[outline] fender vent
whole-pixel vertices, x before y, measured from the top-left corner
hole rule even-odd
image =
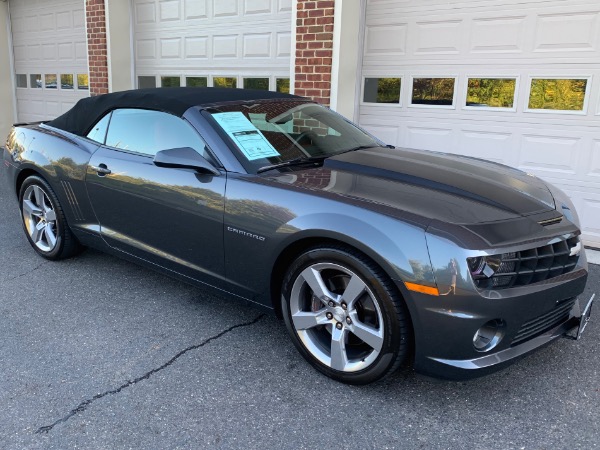
[[[74,217],[76,221],[84,221],[85,219],[80,207],[76,196],[69,181],[61,181],[67,199],[71,208]]]

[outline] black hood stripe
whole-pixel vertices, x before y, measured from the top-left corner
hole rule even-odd
[[[512,213],[517,213],[517,211],[483,196],[443,183],[433,180],[395,171],[346,161],[342,161],[335,158],[330,158],[325,161],[324,166],[329,169],[342,171],[391,180],[455,195],[481,203]]]

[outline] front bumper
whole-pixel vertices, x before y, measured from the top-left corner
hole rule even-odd
[[[443,379],[460,380],[478,377],[500,369],[514,362],[524,355],[551,342],[578,327],[581,321],[583,311],[590,299],[580,296],[572,298],[583,292],[587,278],[587,269],[580,267],[575,271],[544,283],[506,290],[497,298],[485,298],[474,292],[458,291],[442,296],[412,293],[407,301],[413,324],[415,339],[415,355],[414,366],[416,371],[425,375]],[[501,319],[505,325],[502,341],[489,352],[478,352],[473,345],[473,338],[478,329],[487,322],[496,319]],[[550,317],[554,320],[542,326],[535,333],[521,340],[523,329],[540,318]],[[565,312],[558,315],[553,315],[558,308],[563,308]],[[566,302],[573,305],[570,309],[564,309]]]

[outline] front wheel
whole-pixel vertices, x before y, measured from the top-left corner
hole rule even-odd
[[[386,274],[371,260],[353,249],[332,246],[312,249],[299,256],[288,270],[283,286],[282,301],[285,323],[294,343],[301,353],[314,367],[331,378],[350,384],[366,384],[380,379],[393,372],[406,359],[409,347],[410,325],[404,303]]]

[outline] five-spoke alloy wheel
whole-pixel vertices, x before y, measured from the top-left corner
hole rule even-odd
[[[286,324],[294,342],[306,359],[320,371],[337,380],[354,384],[365,384],[381,378],[395,370],[405,358],[408,350],[409,329],[405,307],[389,279],[380,268],[365,256],[351,249],[333,247],[311,249],[298,257],[288,272],[283,287],[282,307]]]
[[[58,199],[55,193],[45,180],[37,176],[29,176],[22,184],[19,197],[24,229],[29,242],[36,251],[45,258],[54,260],[66,258],[75,254],[82,248],[71,232]]]

